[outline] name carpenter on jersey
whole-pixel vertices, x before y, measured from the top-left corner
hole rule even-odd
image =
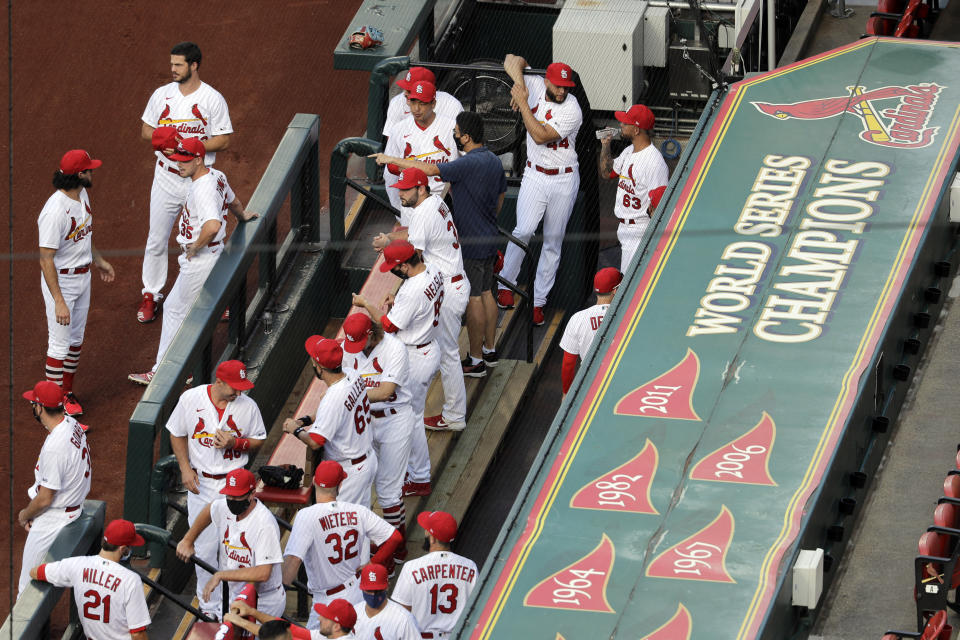
[[[425,581],[443,579],[448,579],[461,580],[472,583],[475,578],[475,571],[468,567],[460,564],[446,563],[438,563],[425,566],[412,571],[412,578],[416,584],[420,584]]]

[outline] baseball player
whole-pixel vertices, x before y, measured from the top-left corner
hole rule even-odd
[[[364,379],[371,404],[371,424],[373,445],[377,455],[378,465],[375,481],[377,495],[384,519],[405,537],[406,516],[402,493],[403,480],[409,458],[414,415],[410,405],[411,393],[409,389],[410,364],[406,346],[394,335],[385,333],[379,325],[374,325],[368,313],[353,313],[346,318],[342,326],[345,336],[343,346],[345,363],[344,370],[350,375],[351,369]]]
[[[146,628],[151,622],[140,575],[119,563],[129,557],[132,547],[145,545],[145,540],[136,531],[133,523],[126,520],[114,520],[105,527],[100,554],[91,556],[72,557],[60,561],[42,564],[31,569],[30,576],[58,587],[71,587],[85,637],[107,640],[147,640]]]
[[[90,301],[91,280],[90,265],[96,266],[103,281],[112,282],[115,276],[114,269],[92,245],[92,216],[88,189],[92,187],[93,170],[101,166],[103,162],[92,158],[85,150],[70,150],[62,158],[58,169],[53,176],[53,186],[57,189],[47,200],[38,218],[41,288],[47,317],[48,341],[45,367],[46,379],[62,387],[64,407],[67,415],[76,416],[84,412],[72,390],[81,352]]]
[[[451,514],[440,511],[418,513],[417,522],[425,530],[426,536],[424,543],[426,554],[405,564],[393,592],[392,599],[412,612],[424,637],[444,638],[454,629],[476,584],[478,573],[476,565],[472,560],[451,552],[451,544],[457,533],[457,523]]]
[[[35,481],[27,492],[31,500],[26,507],[19,512],[18,521],[28,532],[24,547],[18,589],[18,596],[29,583],[31,569],[39,564],[62,528],[79,517],[83,503],[90,490],[92,468],[90,451],[83,428],[76,420],[64,414],[62,389],[51,381],[40,381],[22,396],[31,403],[34,418],[48,431],[35,466]]]
[[[408,103],[411,89],[416,82],[423,81],[436,86],[436,80],[432,71],[423,67],[411,67],[401,79],[395,83],[403,90],[392,98],[389,103],[382,133],[384,137],[390,137],[393,126],[410,116],[411,112]],[[453,119],[463,110],[462,103],[447,92],[437,90],[435,98],[435,112],[440,116]],[[397,180],[397,176],[385,167],[383,175],[387,188]],[[387,193],[392,205],[399,210],[401,206],[398,193],[387,189]]]
[[[382,565],[371,563],[362,568],[360,576],[360,585],[364,601],[355,605],[356,619],[354,631],[358,640],[420,640],[421,634],[413,617],[409,611],[387,597],[388,580],[386,568]]]
[[[404,542],[400,532],[364,506],[338,500],[338,488],[347,476],[340,464],[330,459],[319,463],[314,474],[314,488],[316,504],[301,510],[297,515],[284,552],[283,578],[285,583],[292,583],[297,577],[301,564],[305,567],[314,604],[329,604],[333,598],[344,598],[352,604],[363,600],[355,576],[362,564],[362,552],[371,542],[379,547],[372,561],[385,564],[391,560],[395,550]],[[314,610],[307,624],[307,629],[317,629],[321,621]]]
[[[170,436],[171,448],[177,459],[182,483],[187,490],[188,523],[192,525],[206,505],[218,498],[220,491],[224,488],[228,472],[245,466],[261,447],[266,437],[266,431],[262,416],[256,402],[243,393],[254,387],[247,377],[244,364],[238,360],[230,360],[217,365],[214,384],[197,386],[183,393],[166,424]],[[216,567],[218,542],[215,531],[211,528],[198,535],[194,545],[197,557]],[[220,591],[215,592],[210,602],[203,606],[202,591],[211,574],[196,566],[197,595],[205,612],[217,615],[220,610]]]
[[[258,214],[245,210],[242,201],[235,195],[223,173],[204,164],[204,146],[200,138],[189,138],[182,141],[170,158],[177,161],[181,175],[191,180],[185,204],[182,208],[177,238],[182,250],[179,260],[180,272],[164,306],[160,341],[155,364],[149,372],[129,374],[128,379],[139,384],[148,385],[189,310],[223,249],[226,233],[225,211],[230,211],[242,222],[257,218]]]
[[[338,341],[315,335],[307,339],[305,347],[312,360],[316,377],[327,385],[327,389],[318,406],[315,421],[308,418],[284,420],[283,431],[292,434],[315,451],[323,447],[323,459],[338,461],[347,473],[347,480],[340,485],[339,496],[342,501],[369,507],[371,503],[371,486],[377,470],[377,459],[372,447],[372,436],[370,432],[370,404],[363,379],[347,377],[342,371],[343,351]]]
[[[227,499],[216,499],[202,509],[178,545],[176,551],[178,557],[186,563],[194,553],[194,543],[202,532],[212,525],[220,542],[219,555],[219,570],[211,576],[204,586],[200,597],[201,609],[219,619],[219,612],[210,611],[209,604],[213,592],[218,590],[221,582],[230,582],[230,602],[234,601],[246,582],[255,583],[259,610],[277,617],[283,613],[286,601],[281,572],[282,557],[279,528],[273,515],[265,505],[252,496],[258,482],[253,473],[243,467],[228,472],[224,486],[220,491]]]
[[[436,90],[432,82],[418,81],[411,85],[407,102],[410,110],[410,116],[403,118],[391,127],[385,149],[385,155],[406,158],[410,158],[431,164],[442,164],[457,158],[459,154],[453,134],[455,123],[453,119],[436,113]],[[431,193],[442,194],[445,185],[439,176],[434,176],[429,183]],[[401,224],[406,225],[401,207],[410,206],[403,204],[402,197],[398,199],[401,212]],[[399,174],[399,167],[388,165],[388,172]],[[396,187],[395,183],[388,186]]]
[[[547,67],[546,78],[523,74],[527,64],[524,58],[508,54],[504,62],[504,69],[514,82],[511,92],[513,108],[520,112],[527,132],[526,142],[527,162],[517,200],[517,223],[512,234],[527,243],[542,219],[544,239],[535,277],[533,302],[534,325],[544,324],[543,308],[554,283],[560,257],[565,229],[575,203],[580,180],[575,142],[582,119],[581,109],[575,96],[569,94],[569,88],[575,86],[572,69],[564,63],[554,62]],[[507,247],[500,276],[514,284],[521,267],[524,252],[511,242]],[[501,287],[498,293],[498,305],[502,308],[512,308],[514,303],[512,291]]]
[[[322,640],[326,638],[356,638],[352,631],[356,621],[356,613],[353,604],[342,598],[336,598],[325,604],[314,604],[312,609],[319,619],[319,630],[309,630],[259,611],[243,601],[236,601],[231,604],[231,611],[225,616],[225,620],[260,638],[292,638],[296,640]],[[289,635],[284,635],[284,631],[289,631]]]
[[[152,94],[142,115],[141,138],[151,143],[156,156],[150,203],[150,223],[142,270],[143,290],[137,318],[140,323],[152,322],[156,316],[158,303],[167,278],[167,247],[171,229],[186,202],[191,183],[170,156],[182,138],[195,137],[202,141],[204,166],[213,166],[217,152],[228,148],[233,130],[226,102],[221,94],[200,79],[199,72],[202,56],[199,47],[191,42],[181,42],[170,50],[172,82],[159,88]]]
[[[608,267],[596,272],[594,280],[594,290],[597,296],[596,304],[573,315],[568,322],[560,341],[560,347],[564,352],[561,373],[563,395],[568,392],[577,370],[578,358],[585,356],[604,318],[606,312],[622,280],[622,273],[613,267]]]
[[[449,208],[439,195],[433,194],[427,186],[428,178],[420,168],[412,167],[404,170],[401,179],[393,185],[400,193],[404,216],[401,222],[404,227],[389,234],[380,233],[373,241],[374,248],[381,250],[394,239],[407,240],[420,252],[425,262],[438,269],[444,275],[444,295],[437,338],[440,355],[440,369],[445,401],[441,414],[424,419],[428,429],[442,431],[462,431],[466,425],[466,395],[458,341],[464,312],[469,301],[470,287],[465,275],[458,233]]]
[[[430,382],[439,365],[440,351],[434,341],[437,337],[445,294],[445,279],[436,266],[425,264],[412,244],[398,238],[383,249],[384,260],[380,267],[383,272],[390,271],[403,280],[396,294],[387,296],[382,305],[389,310],[385,315],[360,295],[353,293],[352,305],[364,308],[381,326],[385,333],[395,334],[406,346],[410,365],[409,383],[410,405],[414,413],[410,460],[409,480],[404,483],[404,495],[427,495],[431,492],[429,452],[424,431],[419,426],[423,421],[424,406]]]
[[[618,179],[618,186],[614,206],[614,214],[619,220],[617,235],[621,245],[621,272],[625,273],[638,247],[649,222],[652,211],[656,208],[665,191],[669,176],[668,168],[661,154],[651,142],[655,119],[649,108],[638,104],[625,111],[616,111],[615,116],[620,123],[623,137],[631,140],[632,144],[626,147],[614,161],[611,154],[611,137],[604,137],[601,141],[601,157],[600,166],[602,179]]]

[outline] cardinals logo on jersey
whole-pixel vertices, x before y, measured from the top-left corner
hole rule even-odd
[[[202,114],[196,102],[192,107],[191,111],[193,115],[203,123],[204,127],[208,126],[207,125],[207,121]]]
[[[379,373],[383,373],[383,371],[382,367],[379,363],[377,358],[375,357],[372,362],[372,365],[375,370]]]
[[[88,235],[92,232],[92,225],[87,225],[88,216],[81,224],[72,216],[70,217],[71,223],[70,229],[64,239],[66,241],[78,242]]]
[[[412,154],[412,148],[411,143],[407,142],[404,149],[403,156],[405,158],[410,157]]]
[[[545,120],[551,120],[552,118],[552,109],[548,109],[546,113],[545,114]]]
[[[230,414],[227,419],[225,429],[234,433],[236,437],[240,437],[241,433],[234,420],[232,414]]]
[[[433,143],[436,148],[442,151],[447,155],[451,155],[450,150],[446,148],[440,140],[438,135],[433,138]]]
[[[632,172],[633,164],[628,167],[627,173],[627,177],[635,184],[635,180],[632,174]]]
[[[203,418],[199,417],[191,437],[193,440],[197,440],[200,445],[208,448],[213,446],[213,440],[214,434],[206,431],[205,422]]]
[[[238,563],[248,566],[252,566],[252,551],[245,537],[245,532],[241,532],[239,539],[239,546],[230,543],[229,527],[227,527],[224,534],[223,540],[223,544],[226,556]]]
[[[377,627],[374,633],[374,636],[376,640],[384,640],[380,630],[380,627]]]
[[[165,106],[158,119],[158,125],[172,124],[172,121],[168,119],[171,110],[169,104],[165,105]]]

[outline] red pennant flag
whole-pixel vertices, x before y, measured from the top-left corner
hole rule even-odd
[[[606,590],[614,559],[614,545],[607,535],[603,534],[600,543],[584,557],[540,582],[527,593],[524,599],[524,606],[610,613],[615,613],[607,601]]]

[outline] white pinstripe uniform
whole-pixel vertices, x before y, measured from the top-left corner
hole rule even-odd
[[[438,337],[438,328],[445,300],[445,280],[437,267],[426,263],[424,271],[405,280],[397,292],[393,306],[386,316],[390,326],[383,327],[386,332],[393,332],[406,345],[410,366],[409,380],[410,402],[413,413],[413,422],[409,472],[411,481],[421,483],[430,482],[430,461],[423,421],[424,406],[430,382],[439,365],[441,354],[435,341]]]
[[[667,184],[669,177],[669,171],[661,153],[651,144],[637,152],[633,151],[633,145],[628,146],[613,162],[613,174],[619,179],[614,206],[614,214],[620,221],[617,232],[622,252],[620,271],[625,273],[650,221],[650,191]]]
[[[527,162],[517,200],[517,223],[512,234],[527,243],[542,219],[544,240],[537,268],[534,289],[534,306],[543,307],[554,284],[567,223],[574,207],[580,182],[578,163],[575,145],[578,130],[582,122],[581,110],[576,97],[569,93],[561,104],[547,100],[545,81],[539,76],[525,75],[524,79],[529,95],[529,104],[539,122],[553,128],[561,138],[548,144],[536,144],[528,132],[526,140]],[[500,276],[515,284],[524,256],[522,250],[513,243],[508,243]]]
[[[408,241],[417,249],[422,251],[425,263],[432,265],[444,275],[444,298],[440,314],[440,323],[436,338],[440,352],[440,370],[445,399],[442,414],[448,423],[462,422],[466,421],[466,394],[458,341],[463,315],[469,302],[470,286],[465,276],[458,234],[450,211],[445,202],[437,195],[431,195],[416,207],[406,209],[400,223],[408,227]]]
[[[393,601],[388,599],[385,607],[372,617],[367,617],[365,601],[355,604],[357,619],[354,628],[354,632],[359,640],[421,640],[421,635],[413,615],[405,608]]]
[[[347,475],[340,487],[339,496],[342,501],[369,507],[371,503],[371,486],[377,470],[377,458],[372,446],[370,403],[366,393],[365,380],[348,375],[329,387],[318,405],[315,419],[308,432],[325,438],[323,457],[340,463]]]
[[[582,357],[586,354],[603,320],[609,304],[598,304],[577,312],[571,317],[567,324],[560,342],[561,349],[568,353]]]
[[[404,91],[392,98],[388,106],[385,123],[382,132],[383,136],[392,137],[391,130],[400,122],[408,120],[413,121]],[[439,90],[435,93],[435,112],[438,117],[448,118],[455,121],[456,116],[463,110],[462,103],[450,94]],[[389,188],[398,181],[399,177],[394,175],[385,167],[383,173],[385,184],[390,202],[396,209],[401,210],[401,204],[398,190]],[[387,153],[389,154],[389,139]],[[457,149],[454,144],[452,149]]]
[[[141,121],[153,128],[172,126],[185,138],[198,137],[202,140],[215,136],[233,133],[227,104],[222,95],[209,85],[202,82],[197,90],[186,96],[181,93],[179,83],[172,82],[155,90],[148,101]],[[167,247],[171,229],[182,207],[186,202],[191,180],[180,177],[177,163],[156,151],[157,163],[155,167],[150,202],[150,224],[142,271],[143,293],[152,293],[157,300],[167,278]],[[216,152],[207,152],[204,159],[205,166],[214,165]]]
[[[22,592],[30,582],[29,571],[41,562],[60,530],[81,515],[83,502],[90,491],[92,468],[90,451],[83,428],[72,418],[67,416],[47,434],[41,449],[35,469],[35,482],[27,491],[31,500],[37,496],[40,486],[53,490],[54,496],[51,505],[33,520],[24,545],[18,589],[18,594]]]
[[[393,600],[402,605],[410,606],[421,632],[432,633],[434,638],[446,637],[455,627],[475,586],[478,575],[476,564],[471,560],[449,551],[435,551],[405,563],[392,594]]]
[[[432,164],[441,164],[452,161],[460,156],[454,140],[453,131],[456,124],[453,119],[437,114],[431,124],[425,129],[421,129],[411,114],[392,127],[385,151],[386,155],[395,157],[408,158]],[[444,183],[439,176],[431,176],[429,180],[429,187],[432,194],[442,195]],[[388,193],[392,192],[391,201],[401,212],[402,216],[407,213],[406,208],[401,206],[398,189],[388,187]],[[390,184],[395,184],[400,177],[391,175]]]
[[[353,604],[363,601],[356,574],[363,564],[364,550],[368,548],[370,541],[379,546],[391,537],[395,529],[366,507],[338,500],[313,505],[300,510],[294,523],[283,556],[294,556],[301,559],[306,570],[313,605],[330,603],[333,599],[342,598]],[[311,613],[307,625],[307,629],[318,629],[320,623],[318,614],[311,606]]]

